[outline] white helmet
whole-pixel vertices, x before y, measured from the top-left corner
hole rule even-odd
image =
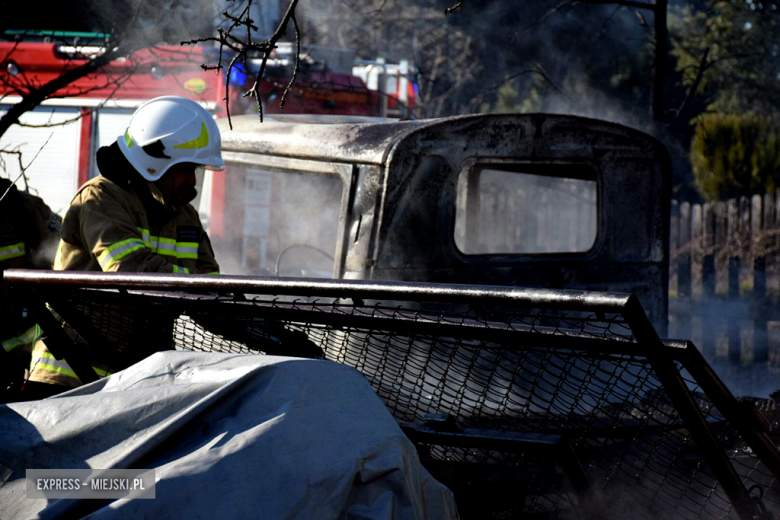
[[[139,107],[132,116],[125,134],[117,138],[118,145],[124,155],[141,176],[150,181],[159,180],[172,165],[187,162],[194,163],[216,171],[225,167],[221,155],[221,140],[219,130],[216,123],[208,111],[196,102],[179,96],[161,96],[148,101]]]

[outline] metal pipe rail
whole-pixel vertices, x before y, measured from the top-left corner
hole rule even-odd
[[[312,278],[287,278],[228,275],[204,275],[149,273],[114,273],[9,269],[3,272],[3,279],[11,284],[54,285],[72,285],[95,288],[146,290],[164,290],[168,289],[203,292],[238,292],[250,294],[264,294],[398,300],[418,300],[447,303],[478,303],[488,305],[508,305],[520,307],[544,307],[552,309],[579,310],[608,313],[621,313],[639,303],[632,294],[618,293],[522,288],[512,288],[501,286],[457,285],[408,282],[352,280],[327,280]]]

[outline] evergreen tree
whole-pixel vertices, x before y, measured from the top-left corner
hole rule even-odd
[[[749,113],[741,115],[706,114],[700,117],[696,127],[696,131],[691,147],[691,162],[700,193],[708,200],[723,200],[728,198],[774,190],[780,183],[780,128],[772,118]]]

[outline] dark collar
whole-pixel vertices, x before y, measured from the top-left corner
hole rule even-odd
[[[178,211],[168,208],[154,197],[146,181],[129,162],[119,148],[116,142],[109,146],[100,148],[96,153],[97,165],[101,175],[119,186],[136,194],[144,207],[151,223],[158,231],[178,215]]]

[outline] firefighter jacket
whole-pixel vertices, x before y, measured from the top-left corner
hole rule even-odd
[[[98,154],[98,166],[102,174],[84,184],[74,197],[63,222],[62,235],[54,265],[55,270],[218,274],[219,270],[209,239],[202,227],[197,211],[190,204],[177,208],[170,207],[155,184],[142,179],[120,156],[121,152],[113,145],[108,155],[104,147]],[[58,360],[46,349],[43,340],[36,344],[31,363],[31,381],[73,386],[78,386],[82,383],[64,360]],[[118,366],[108,358],[101,359],[101,351],[93,346],[83,350],[98,373],[104,375],[124,368],[137,361],[137,357],[127,358]],[[106,309],[114,323],[108,335],[119,335],[118,326],[129,333],[140,328],[133,323],[133,317],[116,310]],[[159,323],[158,337],[166,337],[165,329],[171,331],[171,319],[165,324]],[[127,344],[128,350],[142,349],[148,346]],[[170,348],[170,332],[165,345],[155,349]],[[128,335],[123,338],[106,338],[110,341],[116,339],[128,343]],[[141,329],[157,327],[146,323]],[[114,160],[105,160],[106,155]]]
[[[0,179],[0,270],[0,345],[2,345],[0,364],[3,368],[0,378],[0,392],[10,383],[23,381],[25,370],[29,365],[32,346],[41,333],[39,328],[26,313],[22,305],[14,299],[9,286],[1,280],[4,269],[17,268],[32,268],[51,269],[55,251],[60,234],[61,218],[53,212],[40,198],[25,192],[20,192],[8,179]]]
[[[208,238],[203,229],[197,212],[190,204],[166,214],[165,222],[161,223],[152,220],[136,194],[117,185],[105,177],[101,176],[86,182],[74,198],[63,222],[62,237],[55,261],[55,270],[103,271],[108,272],[147,272],[212,274],[220,271]],[[156,202],[163,206],[162,196],[153,183],[145,181]]]

